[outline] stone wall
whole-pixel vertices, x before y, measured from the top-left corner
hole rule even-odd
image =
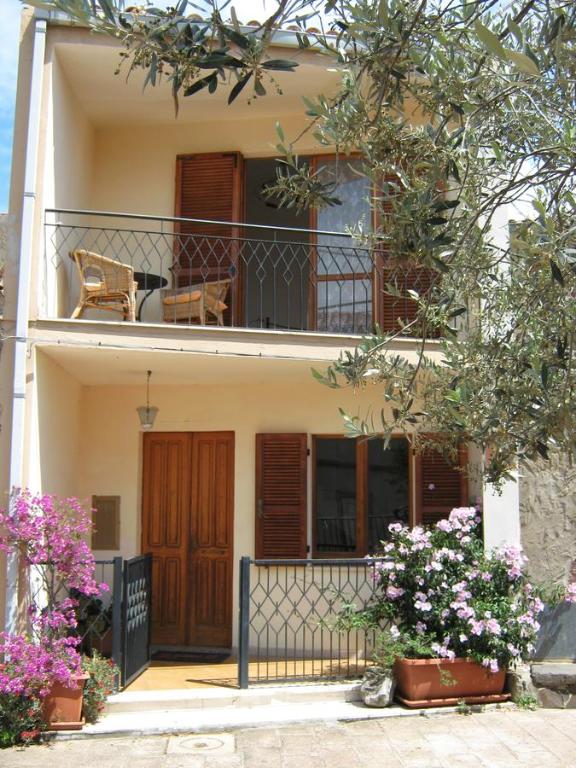
[[[520,489],[520,500],[522,543],[525,553],[529,559],[529,574],[535,582],[569,581],[574,565],[573,578],[576,574],[576,484],[576,464],[571,467],[564,456],[555,456],[549,461],[538,460],[524,463],[521,470]]]

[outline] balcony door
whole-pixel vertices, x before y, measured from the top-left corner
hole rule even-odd
[[[173,275],[175,288],[211,283],[230,280],[230,287],[225,300],[224,321],[226,325],[242,325],[241,301],[242,285],[241,253],[243,232],[241,227],[232,225],[244,222],[244,163],[242,155],[237,152],[218,153],[179,155],[176,162],[176,193],[175,216],[179,218],[197,219],[223,223],[196,223],[182,222],[176,225],[175,237]]]
[[[331,333],[369,333],[373,326],[373,262],[370,250],[354,239],[336,235],[361,224],[365,230],[372,231],[372,212],[370,204],[370,181],[359,173],[361,159],[327,156],[318,156],[312,159],[313,167],[325,181],[332,181],[336,184],[333,195],[341,201],[341,205],[328,206],[320,210],[313,210],[311,214],[311,228],[318,231],[315,245],[312,249],[313,265],[313,288],[310,304],[310,323],[315,330]]]

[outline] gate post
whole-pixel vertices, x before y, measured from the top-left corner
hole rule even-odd
[[[240,584],[239,607],[239,633],[238,656],[238,684],[240,689],[247,689],[249,684],[249,638],[250,616],[250,567],[251,561],[249,556],[243,556],[240,561]]]
[[[123,571],[123,558],[117,555],[113,560],[112,611],[112,659],[118,668],[122,670],[122,601],[123,583],[122,579]],[[119,679],[118,686],[122,682]]]

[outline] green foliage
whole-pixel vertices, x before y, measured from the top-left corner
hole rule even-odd
[[[468,705],[465,699],[460,699],[457,703],[456,709],[458,714],[466,716],[470,716],[473,712],[472,707]]]
[[[83,714],[87,722],[92,723],[96,722],[104,708],[107,698],[115,689],[118,668],[111,660],[103,657],[94,650],[91,657],[83,656],[83,671],[91,675],[85,684],[83,700]]]
[[[25,744],[36,740],[45,727],[42,717],[40,704],[37,699],[31,699],[25,696],[6,694],[0,694],[0,748],[5,748],[20,744]]]
[[[529,694],[522,694],[513,700],[518,708],[522,710],[535,711],[538,707],[538,701],[533,695]]]

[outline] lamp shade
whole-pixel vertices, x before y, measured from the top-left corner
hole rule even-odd
[[[141,428],[144,430],[148,430],[152,428],[158,411],[158,408],[154,406],[141,406],[137,408],[137,412],[140,420]]]

